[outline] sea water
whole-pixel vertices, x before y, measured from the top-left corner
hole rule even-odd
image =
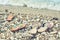
[[[42,9],[40,8],[45,8],[55,10],[60,10],[60,0],[0,0],[0,4],[5,5],[12,5],[23,6],[25,3],[27,6],[28,7],[37,8]]]

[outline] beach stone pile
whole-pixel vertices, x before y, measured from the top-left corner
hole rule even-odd
[[[4,13],[0,12],[0,40],[60,40],[60,19],[56,17],[53,17],[39,14],[31,14],[33,13],[29,14],[28,13],[26,14],[22,13],[18,13],[8,12],[7,9]]]

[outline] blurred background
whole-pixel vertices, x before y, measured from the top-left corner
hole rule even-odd
[[[28,7],[37,8],[41,8],[39,9],[44,8],[55,10],[60,10],[60,0],[0,0],[0,4],[5,5],[12,5],[23,6],[25,3]]]

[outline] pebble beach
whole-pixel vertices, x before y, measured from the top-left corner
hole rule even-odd
[[[19,6],[14,6],[8,5],[10,6],[4,5],[0,5],[0,40],[60,40],[60,11],[45,9],[32,8]]]

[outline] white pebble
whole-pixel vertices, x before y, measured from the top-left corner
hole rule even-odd
[[[42,28],[38,29],[38,32],[43,32],[48,28],[46,27],[40,27]]]
[[[38,29],[34,28],[30,30],[29,33],[34,34],[38,31],[36,30]]]

